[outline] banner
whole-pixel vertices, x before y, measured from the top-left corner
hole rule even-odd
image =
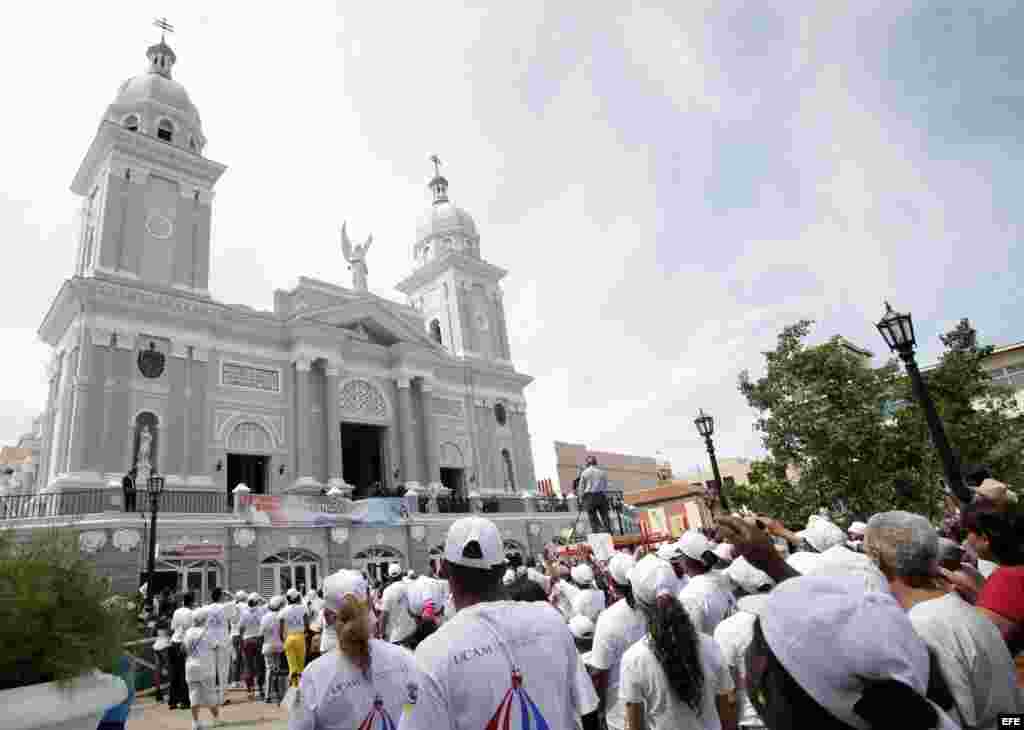
[[[352,508],[349,516],[353,524],[380,526],[395,526],[400,525],[409,517],[405,498],[371,498],[352,503]]]
[[[349,522],[347,516],[353,504],[349,499],[296,495],[239,495],[239,513],[249,524],[271,526],[304,525],[316,527],[328,527]]]
[[[204,559],[215,560],[224,560],[224,546],[220,544],[177,544],[165,545],[157,544],[157,555],[160,559],[169,560],[200,560]]]
[[[277,526],[299,525],[317,527],[330,527],[339,525],[356,524],[379,526],[394,526],[403,524],[408,517],[408,512],[404,498],[371,498],[354,502],[346,498],[332,498],[321,496],[283,495],[239,495],[239,513],[247,522],[254,525]]]

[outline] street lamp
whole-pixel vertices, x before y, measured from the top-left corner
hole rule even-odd
[[[165,483],[165,478],[153,472],[149,477],[146,484],[149,501],[150,521],[148,555],[147,579],[145,605],[147,613],[152,614],[153,606],[156,550],[156,535],[157,515],[159,511],[159,502]]]
[[[712,416],[705,414],[701,408],[698,416],[694,421],[699,434],[704,438],[708,454],[711,462],[715,486],[716,495],[723,509],[728,511],[728,504],[724,492],[716,457],[712,438],[714,430],[714,422]]]
[[[916,362],[914,353],[916,344],[914,329],[911,315],[895,312],[886,301],[886,312],[876,326],[886,343],[902,360],[912,385],[913,390],[924,412],[932,439],[941,459],[946,480],[954,494],[962,503],[967,504],[973,500],[973,493],[965,486],[960,470],[946,436],[941,421]]]

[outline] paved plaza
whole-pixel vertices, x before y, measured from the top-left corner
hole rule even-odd
[[[287,726],[287,713],[276,705],[248,701],[244,690],[232,690],[227,693],[231,703],[221,709],[222,727],[228,730],[285,730]],[[140,700],[134,705],[127,725],[127,730],[191,730],[191,712],[187,710],[168,710],[166,703],[155,703],[151,696]],[[210,725],[211,717],[208,711],[204,709],[200,718],[206,727]]]

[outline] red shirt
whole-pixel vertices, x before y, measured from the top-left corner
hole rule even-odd
[[[977,605],[1016,623],[1024,623],[1024,566],[1000,566],[987,579],[978,598]]]

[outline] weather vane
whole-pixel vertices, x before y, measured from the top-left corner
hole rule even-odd
[[[166,32],[167,33],[174,33],[174,29],[164,16],[163,18],[158,18],[154,20],[153,25],[161,30],[161,42],[164,42]]]
[[[438,155],[434,154],[430,156],[429,160],[434,164],[435,168],[435,176],[438,177],[440,176],[439,168],[441,164],[441,161]]]

